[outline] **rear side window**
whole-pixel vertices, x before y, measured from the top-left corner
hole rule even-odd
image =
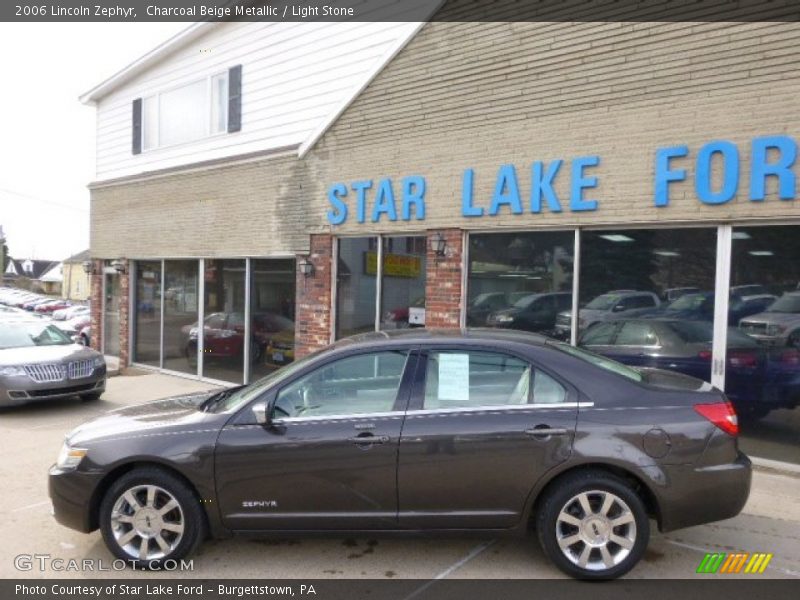
[[[624,323],[617,336],[615,343],[617,345],[640,346],[653,346],[658,345],[658,339],[652,325],[645,323],[632,321]]]
[[[428,357],[424,404],[424,409],[475,408],[481,407],[521,405],[533,403],[542,404],[565,402],[566,391],[560,383],[540,371],[534,371],[526,361],[500,353],[476,351],[443,351],[430,353]]]
[[[611,345],[617,326],[615,322],[597,322],[589,327],[580,340],[581,345]]]

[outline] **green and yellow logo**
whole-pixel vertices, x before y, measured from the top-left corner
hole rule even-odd
[[[751,574],[762,574],[766,569],[773,556],[773,553],[707,553],[696,570],[696,573],[703,574],[736,574],[740,573]]]

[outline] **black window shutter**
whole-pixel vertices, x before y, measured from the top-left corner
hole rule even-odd
[[[138,98],[133,101],[132,112],[132,153],[135,155],[141,153],[142,147],[142,98]]]
[[[242,65],[237,65],[229,69],[228,80],[228,123],[227,130],[229,133],[236,132],[241,130],[241,99]]]

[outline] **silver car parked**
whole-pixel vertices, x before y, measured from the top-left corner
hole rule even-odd
[[[42,319],[0,319],[0,407],[22,404],[33,401],[57,398],[78,397],[84,400],[97,400],[105,390],[106,376],[106,366],[103,355],[98,352],[75,343],[61,329]]]
[[[783,346],[800,347],[800,292],[795,291],[786,293],[775,301],[763,312],[745,318],[740,321],[739,326],[742,331],[763,344],[771,346]]]

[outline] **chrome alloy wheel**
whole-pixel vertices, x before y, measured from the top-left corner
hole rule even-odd
[[[629,506],[618,496],[610,492],[599,490],[591,490],[577,494],[565,504],[558,515],[556,523],[556,536],[559,547],[568,560],[581,568],[593,571],[602,571],[620,564],[630,553],[635,543],[637,534],[635,518]]]
[[[126,554],[132,558],[144,561],[161,559],[171,554],[183,538],[185,525],[183,512],[179,503],[171,493],[157,485],[137,485],[126,490],[116,501],[111,512],[111,530],[116,541]]]

